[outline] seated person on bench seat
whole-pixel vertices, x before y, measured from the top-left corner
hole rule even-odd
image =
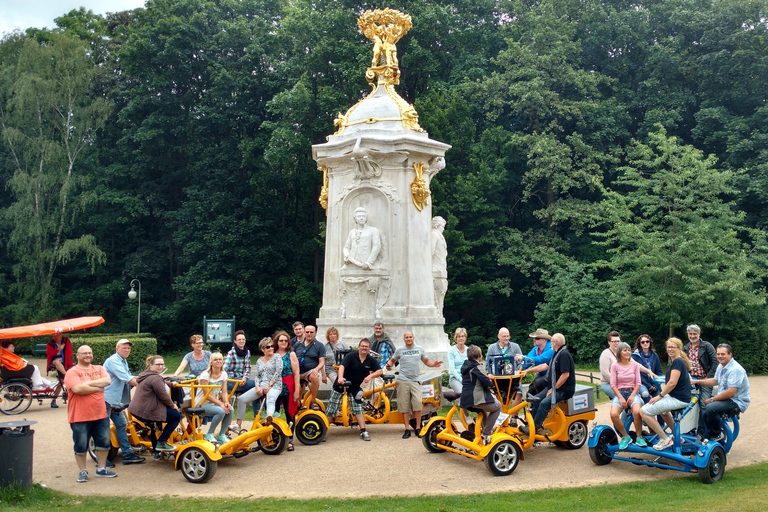
[[[749,384],[746,371],[733,357],[731,345],[723,343],[716,347],[716,356],[719,363],[714,378],[698,379],[691,379],[691,383],[706,386],[718,385],[718,393],[706,399],[700,406],[704,408],[703,416],[707,427],[707,436],[714,441],[722,441],[725,437],[720,424],[720,416],[745,412],[750,403]]]
[[[2,379],[4,380],[16,377],[26,378],[31,380],[33,390],[43,390],[53,388],[56,384],[42,377],[39,368],[35,365],[29,364],[26,360],[15,354],[15,344],[13,340],[2,340],[3,353],[2,360]]]
[[[551,338],[552,347],[556,352],[548,366],[547,381],[547,387],[535,396],[531,409],[534,420],[537,435],[549,435],[553,432],[543,428],[543,423],[556,403],[570,399],[575,394],[575,364],[573,358],[567,349],[565,337],[560,333],[555,333]],[[537,367],[528,371],[540,371]]]
[[[501,409],[501,405],[492,392],[495,386],[492,380],[488,377],[487,370],[481,362],[482,352],[480,348],[475,345],[471,345],[466,349],[467,359],[461,367],[462,389],[460,405],[465,409],[473,408],[482,410],[486,416],[484,421],[482,434],[484,444],[489,444],[495,425]]]
[[[674,439],[666,435],[656,418],[660,414],[671,430],[674,424],[671,411],[684,408],[688,405],[691,399],[691,385],[689,373],[690,363],[687,356],[683,351],[683,345],[681,340],[673,337],[667,340],[666,347],[670,362],[666,375],[666,381],[659,394],[649,400],[647,404],[642,407],[641,412],[643,420],[660,438],[658,443],[652,447],[656,450],[663,450],[674,445]]]
[[[158,422],[165,423],[160,438],[155,441],[154,436],[154,429],[149,436],[153,443],[153,450],[160,451],[173,451],[177,449],[168,443],[169,438],[179,424],[181,417],[176,404],[172,401],[166,388],[165,382],[161,374],[165,369],[163,357],[158,355],[146,357],[146,370],[137,377],[137,384],[133,398],[128,409],[130,413],[145,422]]]

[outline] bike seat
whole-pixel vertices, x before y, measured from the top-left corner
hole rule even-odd
[[[199,415],[201,416],[206,414],[206,412],[204,408],[200,407],[193,407],[195,408],[190,408],[186,409],[186,413],[190,415]]]
[[[443,397],[450,402],[452,402],[460,398],[461,394],[456,392],[450,391],[446,391],[444,392],[443,393]]]
[[[343,385],[345,391],[350,391],[348,390],[352,387],[352,383],[348,381],[345,381]]]
[[[389,383],[393,381],[395,379],[395,375],[389,374],[386,374],[382,375],[382,379],[383,379],[385,383]]]
[[[114,405],[110,405],[110,409],[115,413],[119,413],[124,410],[130,405],[128,404],[122,403]]]

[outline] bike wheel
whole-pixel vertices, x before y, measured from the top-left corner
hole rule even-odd
[[[204,483],[211,479],[215,474],[217,469],[217,461],[212,461],[205,452],[205,451],[197,447],[191,447],[182,454],[180,463],[182,472],[187,480],[192,483]]]
[[[91,458],[94,462],[98,462],[98,456],[96,452],[93,438],[89,436],[88,445],[88,453]],[[107,458],[110,461],[114,463],[119,449],[119,447],[111,446],[108,451]]]
[[[10,383],[0,387],[0,411],[8,415],[16,415],[25,412],[31,404],[32,400],[32,393],[30,388],[24,384],[20,383]]]
[[[258,445],[263,453],[270,455],[278,455],[286,449],[287,445],[287,438],[277,426],[273,426],[271,435],[263,439],[259,440]]]
[[[495,444],[484,460],[488,469],[496,476],[505,476],[511,474],[516,468],[521,457],[521,450],[517,444],[509,440],[505,440]]]
[[[588,429],[586,421],[581,420],[573,423],[568,427],[568,440],[564,444],[567,448],[572,450],[579,449],[585,445],[588,438]]]
[[[714,483],[722,479],[726,465],[726,455],[722,447],[717,446],[710,453],[706,466],[698,469],[698,474],[701,482],[708,484]]]
[[[309,445],[315,445],[321,442],[325,434],[327,429],[323,420],[319,415],[310,413],[301,417],[296,424],[295,435],[302,444]]]
[[[593,462],[598,465],[605,465],[611,462],[612,458],[608,451],[608,445],[613,445],[617,443],[618,439],[614,431],[609,429],[605,429],[600,432],[595,448],[589,448],[590,457]]]
[[[445,449],[438,446],[437,441],[437,435],[445,429],[445,421],[436,421],[431,424],[422,438],[422,442],[424,446],[429,452],[436,453],[441,453],[446,451]]]

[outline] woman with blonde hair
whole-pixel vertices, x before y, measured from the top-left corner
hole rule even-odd
[[[462,379],[461,370],[462,366],[467,359],[466,345],[467,337],[467,332],[465,328],[460,327],[455,330],[454,335],[455,346],[450,347],[448,354],[448,359],[449,381],[450,386],[453,391],[458,393],[462,393]]]
[[[204,437],[208,442],[224,444],[229,440],[225,434],[233,414],[233,406],[228,402],[227,383],[228,374],[224,369],[224,358],[220,352],[213,352],[210,357],[209,367],[198,376],[198,383],[202,386],[212,385],[217,387],[211,388],[206,400],[205,396],[209,388],[200,388],[196,390],[195,405],[204,408],[207,416],[212,416],[207,433]],[[216,434],[216,428],[221,424],[218,438]]]
[[[647,404],[642,407],[641,412],[643,420],[659,437],[659,441],[652,447],[656,450],[664,450],[674,445],[674,437],[668,437],[656,419],[660,414],[671,430],[673,426],[673,419],[670,411],[686,407],[691,399],[690,362],[687,356],[683,351],[683,345],[680,339],[673,337],[667,340],[666,347],[670,361],[670,365],[667,371],[665,383],[657,396],[651,398]]]

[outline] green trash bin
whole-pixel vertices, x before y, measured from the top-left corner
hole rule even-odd
[[[0,489],[13,486],[28,488],[32,487],[33,461],[33,445],[34,431],[29,428],[38,422],[26,420],[0,423]]]

